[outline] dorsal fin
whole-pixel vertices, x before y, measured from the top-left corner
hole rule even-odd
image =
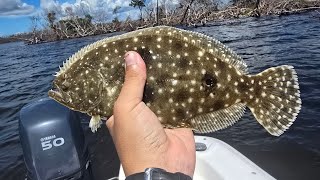
[[[241,118],[244,113],[246,106],[247,105],[240,103],[236,103],[238,104],[233,104],[232,106],[216,111],[198,116],[195,117],[189,120],[195,130],[196,133],[208,133],[216,131],[227,128],[235,123]]]

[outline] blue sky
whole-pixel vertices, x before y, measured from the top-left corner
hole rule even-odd
[[[139,16],[138,9],[133,8],[129,6],[130,0],[0,0],[0,36],[5,36],[17,33],[23,32],[27,32],[31,29],[30,16],[37,15],[42,15],[43,17],[44,12],[53,11],[57,12],[62,19],[65,15],[64,10],[67,7],[72,7],[73,11],[78,15],[80,15],[84,12],[89,12],[89,14],[93,15],[95,21],[102,17],[101,13],[105,17],[112,18],[112,9],[116,6],[121,6],[122,8],[120,11],[119,16],[123,18],[127,17],[129,15],[134,18]],[[179,0],[168,0],[167,3],[175,4]],[[157,0],[147,0],[147,3],[151,3]]]

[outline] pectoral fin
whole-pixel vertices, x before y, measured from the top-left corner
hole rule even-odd
[[[100,127],[102,123],[101,120],[100,115],[95,115],[97,116],[92,116],[91,121],[90,119],[89,127],[90,127],[92,132],[95,133],[99,127]]]

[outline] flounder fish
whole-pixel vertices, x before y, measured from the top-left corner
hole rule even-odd
[[[139,30],[101,40],[87,46],[83,48],[72,56],[64,63],[53,82],[54,89],[49,91],[49,96],[64,105],[74,110],[86,113],[92,117],[89,125],[94,133],[100,126],[102,117],[108,117],[112,115],[113,106],[120,92],[124,79],[124,54],[129,51],[137,51],[145,61],[147,69],[147,81],[145,86],[143,100],[158,117],[159,121],[167,128],[178,128],[182,127],[191,128],[198,133],[208,133],[229,127],[238,121],[244,113],[246,106],[250,109],[257,121],[272,135],[279,136],[292,125],[301,109],[301,101],[298,80],[296,72],[292,66],[284,65],[267,69],[256,75],[247,74],[247,66],[243,60],[231,50],[218,41],[203,34],[166,26],[159,26]]]

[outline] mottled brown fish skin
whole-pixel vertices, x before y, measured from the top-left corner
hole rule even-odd
[[[112,115],[113,105],[120,91],[124,78],[124,65],[123,55],[127,52],[133,50],[138,52],[145,61],[147,69],[147,80],[144,92],[143,100],[158,117],[163,125],[170,128],[185,127],[192,128],[199,132],[210,132],[225,128],[236,122],[242,115],[247,104],[259,122],[273,135],[279,135],[291,125],[300,109],[301,103],[299,89],[295,72],[291,66],[283,66],[269,69],[255,76],[247,75],[245,65],[237,55],[217,41],[206,36],[170,27],[158,27],[141,30],[105,40],[81,51],[71,59],[69,65],[65,65],[59,73],[53,83],[60,93],[49,92],[49,96],[72,109],[86,113],[92,116],[99,115],[106,117]],[[291,97],[287,96],[288,90]],[[281,88],[282,90],[274,90]]]

